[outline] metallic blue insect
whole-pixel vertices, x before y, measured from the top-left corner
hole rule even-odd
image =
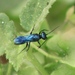
[[[25,44],[26,43],[26,47],[22,51],[27,48],[27,51],[29,49],[30,46],[30,42],[38,42],[38,43],[40,46],[39,47],[41,47],[45,42],[47,38],[47,36],[49,33],[53,32],[55,29],[59,27],[58,25],[56,28],[53,29],[52,31],[49,32],[46,34],[45,31],[48,31],[46,29],[44,29],[40,31],[39,34],[36,33],[36,34],[32,34],[33,31],[34,29],[34,26],[31,32],[30,35],[26,35],[26,36],[19,36],[14,39],[14,44],[18,45]],[[40,44],[39,40],[42,39],[45,40],[42,44]],[[27,47],[28,47],[28,48]]]

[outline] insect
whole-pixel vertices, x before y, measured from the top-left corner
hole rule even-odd
[[[32,34],[32,33],[34,29],[34,26],[31,32],[30,31],[30,35],[23,36],[19,36],[14,39],[14,44],[17,45],[25,44],[26,42],[26,46],[22,51],[25,49],[26,49],[26,47],[28,52],[30,45],[31,42],[38,42],[40,48],[43,44],[44,44],[47,38],[48,33],[49,34],[59,27],[58,25],[57,27],[47,33],[44,31],[48,31],[45,29],[41,30],[39,33],[38,35],[38,33]],[[45,40],[41,45],[39,41],[39,40],[41,39]],[[27,48],[27,47],[28,47],[29,48]]]

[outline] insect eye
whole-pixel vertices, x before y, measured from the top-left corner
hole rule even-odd
[[[46,34],[47,33],[43,32],[41,34],[42,39],[46,40],[44,39],[48,38],[46,36]]]

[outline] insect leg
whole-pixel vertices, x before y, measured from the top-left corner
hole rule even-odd
[[[27,46],[28,47],[26,51],[28,51],[30,47],[30,41]]]
[[[28,44],[27,42],[26,44],[26,48],[25,46],[19,54],[24,50],[27,48]]]
[[[39,46],[38,45],[39,49],[41,45],[39,41],[38,42]]]
[[[22,51],[27,48],[28,44],[29,43],[26,43],[26,47],[24,47]]]
[[[30,33],[31,35],[34,29],[34,26],[36,25],[34,25],[31,32]]]
[[[38,47],[40,48],[46,41],[46,40]]]

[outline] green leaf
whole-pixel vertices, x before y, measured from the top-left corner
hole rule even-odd
[[[45,68],[48,72],[50,74],[55,70],[59,67],[57,66],[60,66],[60,63],[58,62],[52,62],[51,64],[51,62],[47,64],[46,63]]]
[[[58,56],[63,57],[67,54],[68,48],[67,50],[68,46],[67,41],[62,39],[61,38],[62,35],[56,35],[54,36],[50,39],[49,39],[47,43],[47,48],[48,46],[49,50],[51,50],[50,54],[51,52]]]
[[[21,56],[19,55],[18,57],[18,54],[20,52],[19,49],[22,50],[23,47],[21,48],[21,46],[16,46],[16,45],[14,45],[14,41],[13,41],[15,37],[15,34],[16,34],[15,27],[13,21],[9,21],[9,19],[8,16],[5,14],[4,13],[0,13],[0,35],[2,36],[0,37],[0,55],[2,55],[6,53],[6,57],[9,61],[15,67],[16,70],[18,70],[19,67],[21,64],[22,63],[23,59],[22,59],[24,55]],[[24,46],[24,45],[23,46]]]
[[[57,55],[60,59],[59,61],[62,63],[67,64],[73,67],[75,67],[75,57],[74,59],[75,55],[75,45],[74,47],[75,43],[75,28],[73,28],[68,31],[64,33],[63,34],[58,36],[58,35],[53,37],[53,38],[50,39],[47,43],[47,47],[52,50],[51,51],[50,53],[54,53],[54,51],[57,58]],[[61,57],[62,58],[60,58],[60,57]]]
[[[50,7],[51,9],[52,4],[56,1],[54,0],[43,0],[45,1],[41,0],[28,0],[23,10],[20,15],[20,19],[21,25],[26,31],[28,31],[34,26],[32,25],[37,25],[42,21],[43,21],[46,16],[49,12],[50,11],[48,11]]]
[[[11,36],[13,35],[11,35],[9,36],[10,32],[11,33],[11,28],[9,31],[8,27],[9,29],[9,25],[6,24],[9,22],[9,18],[7,17],[8,16],[3,13],[1,13],[0,16],[0,36],[1,34],[0,41],[0,47],[1,45],[0,50],[0,55],[3,55],[5,53],[5,49],[6,51],[11,39],[10,37]],[[12,23],[12,22],[11,21],[11,23]],[[7,29],[6,30],[6,28],[7,28]],[[9,32],[9,33],[8,34],[8,32]],[[9,39],[10,39],[10,40],[9,41]]]
[[[30,65],[26,66],[22,66],[21,70],[19,70],[18,74],[21,75],[34,75],[32,74],[36,75],[39,75],[38,71],[36,70],[34,66],[28,66]]]
[[[51,75],[75,75],[75,68],[68,65],[65,65],[63,64],[61,65],[54,71],[53,72]]]
[[[67,45],[68,49],[66,57],[63,58],[63,61],[65,61],[65,63],[73,67],[75,67],[75,57],[74,59],[75,55],[75,45],[74,47],[75,43],[75,28],[73,28],[71,29],[65,33],[63,34],[62,38],[65,40],[67,40],[68,46]]]
[[[45,63],[44,56],[40,54],[42,53],[35,52],[34,55],[38,61],[42,64],[44,64]]]

